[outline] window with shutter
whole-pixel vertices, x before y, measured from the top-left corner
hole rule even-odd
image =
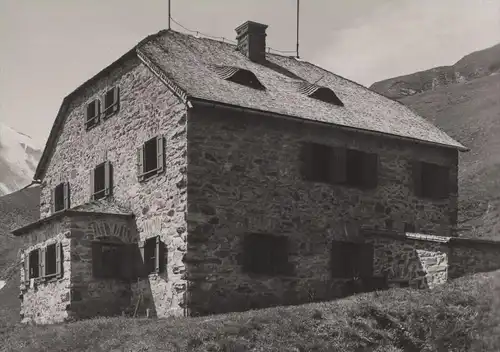
[[[49,279],[55,277],[57,274],[57,250],[55,242],[54,244],[48,245],[45,250],[45,278]]]
[[[70,189],[69,184],[70,183],[67,182],[63,183],[63,203],[64,209],[70,209]]]
[[[413,166],[414,190],[416,195],[423,198],[436,199],[445,199],[449,197],[450,189],[450,177],[449,168],[447,167],[431,163],[414,161]]]
[[[122,265],[125,245],[120,243],[112,243],[101,241],[94,241],[92,244],[92,270],[94,278],[122,278],[123,272]]]
[[[137,154],[138,176],[140,182],[150,177],[160,173],[164,171],[165,165],[164,154],[165,150],[164,143],[164,136],[158,136],[147,141],[137,150]]]
[[[373,246],[370,244],[355,243],[338,241],[333,241],[331,249],[331,271],[332,277],[337,278],[371,277],[373,274]]]
[[[146,240],[145,239],[143,251],[144,265],[144,273],[147,275],[153,273],[158,273],[162,271],[164,262],[163,244],[161,241],[159,236],[155,236]]]
[[[54,188],[53,195],[53,208],[54,212],[57,212],[65,209],[65,188],[64,183],[60,183]]]
[[[34,278],[38,278],[40,274],[40,269],[39,271],[40,264],[39,259],[40,255],[40,251],[41,250],[37,249],[36,250],[32,250],[29,254],[29,279]]]
[[[254,233],[245,235],[243,242],[243,264],[242,271],[254,274],[275,276],[280,275],[292,275],[293,271],[288,260],[288,238],[285,236],[280,236],[268,234]]]
[[[100,164],[93,169],[90,174],[91,180],[90,184],[91,186],[91,199],[96,200],[104,198],[110,195],[112,190],[112,173],[111,162],[107,161]]]
[[[105,93],[104,98],[103,118],[108,118],[119,111],[119,87],[113,87]]]
[[[332,147],[314,143],[303,143],[301,151],[301,173],[304,180],[308,181],[335,184],[367,189],[376,188],[378,180],[378,155],[361,151],[339,147]]]
[[[87,104],[86,109],[85,126],[86,130],[88,130],[94,127],[99,123],[100,117],[100,100],[96,99]]]

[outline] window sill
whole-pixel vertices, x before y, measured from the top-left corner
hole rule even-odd
[[[100,124],[100,121],[97,117],[95,122],[91,122],[87,121],[85,124],[85,129],[86,131],[90,131],[92,129],[96,127]],[[93,121],[95,120],[91,120],[89,121]]]
[[[164,168],[163,170],[157,168],[146,172],[139,175],[139,182],[145,182],[163,173],[164,172]],[[162,171],[159,171],[160,170]]]
[[[120,105],[116,104],[109,107],[102,112],[102,116],[103,120],[105,120],[111,118],[111,117],[119,112],[119,106]]]
[[[304,179],[302,180],[308,183],[316,183],[333,186],[342,187],[350,189],[354,189],[362,191],[372,191],[377,189],[379,187],[371,187],[355,185],[352,185],[344,183],[336,183],[328,181],[320,180],[314,180]]]

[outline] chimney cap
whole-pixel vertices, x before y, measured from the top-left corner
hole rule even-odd
[[[269,26],[267,25],[252,21],[246,21],[235,29],[235,30],[239,36],[245,32],[259,32],[264,34],[266,30]]]

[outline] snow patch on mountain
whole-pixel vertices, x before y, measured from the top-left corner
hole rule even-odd
[[[19,132],[4,124],[0,123],[0,195],[8,194],[17,190],[30,183],[39,160],[41,156],[41,147],[30,137],[23,133]]]

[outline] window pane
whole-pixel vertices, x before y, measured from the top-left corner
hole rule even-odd
[[[156,138],[153,138],[145,143],[145,149],[144,172],[148,172],[157,169],[157,143]]]
[[[94,173],[94,189],[95,199],[99,199],[104,197],[105,183],[105,169],[104,164],[100,164],[102,165],[97,166]]]
[[[54,203],[55,211],[58,211],[64,209],[64,184],[62,183],[55,187],[55,196]]]
[[[48,246],[46,250],[46,259],[45,263],[46,269],[46,275],[52,275],[56,274],[56,244],[55,244]]]

